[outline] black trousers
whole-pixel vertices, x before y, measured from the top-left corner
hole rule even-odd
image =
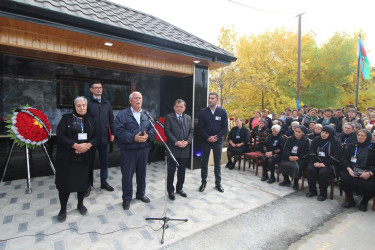
[[[346,170],[342,172],[341,181],[341,186],[347,196],[349,202],[350,201],[354,201],[353,195],[353,191],[359,192],[359,193],[363,194],[363,202],[367,204],[368,201],[375,196],[375,177],[373,176],[370,178],[366,180],[363,179],[358,177],[357,178],[350,176],[348,172]]]
[[[324,196],[327,196],[327,189],[329,185],[329,179],[334,173],[334,171],[333,166],[328,166],[320,168],[314,167],[313,163],[309,163],[308,167],[307,168],[307,176],[309,188],[309,192],[316,193],[317,191],[316,183],[318,179],[319,180],[320,194]]]
[[[215,184],[220,184],[221,182],[221,165],[222,147],[222,143],[218,143],[202,142],[202,158],[201,173],[202,185],[203,183],[207,183],[208,169],[208,165],[209,157],[211,148],[213,152],[214,164]]]
[[[266,171],[270,171],[273,176],[275,169],[275,165],[277,162],[281,160],[281,156],[279,155],[272,156],[268,158],[264,155],[262,157],[262,166],[265,174],[268,172]]]
[[[59,192],[59,198],[61,207],[61,211],[66,211],[68,199],[69,199],[70,193]],[[77,207],[81,207],[83,204],[84,195],[85,191],[80,191],[82,192],[77,192],[78,203]]]
[[[188,158],[178,158],[176,159],[180,165],[177,167],[175,162],[170,156],[168,159],[168,166],[167,185],[167,189],[168,193],[173,193],[174,191],[174,187],[173,183],[174,181],[174,176],[177,168],[178,168],[177,172],[177,176],[176,191],[179,191],[183,189],[183,186],[185,179],[186,163],[187,165]]]

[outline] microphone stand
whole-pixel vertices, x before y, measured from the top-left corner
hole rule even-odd
[[[163,227],[162,225],[163,230],[162,234],[161,243],[162,245],[164,242],[164,236],[165,230],[169,227],[167,223],[169,222],[167,221],[182,221],[187,223],[188,219],[173,219],[166,216],[167,214],[166,209],[167,211],[167,153],[165,156],[165,169],[164,167],[165,173],[165,187],[164,208],[164,214],[163,212],[164,217],[156,218],[146,218],[147,221],[152,220],[159,220],[163,221]],[[154,124],[154,120],[153,119],[147,111],[145,111],[145,112],[148,117],[149,121],[164,145],[170,157],[172,158],[178,168],[179,164],[178,161],[177,161],[169,148],[157,130]]]

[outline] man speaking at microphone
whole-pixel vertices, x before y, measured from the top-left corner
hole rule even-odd
[[[136,171],[136,179],[137,185],[136,198],[146,203],[150,203],[150,199],[145,195],[146,181],[145,183],[146,173],[146,167],[150,143],[152,142],[155,136],[155,132],[146,114],[142,109],[142,96],[140,92],[133,92],[129,97],[130,107],[119,112],[114,121],[115,133],[118,139],[118,145],[120,149],[120,161],[122,176],[122,189],[123,193],[122,197],[123,201],[122,205],[124,210],[128,210],[130,207],[130,203],[133,194],[132,181],[134,173]]]

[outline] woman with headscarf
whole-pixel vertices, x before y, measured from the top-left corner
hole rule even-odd
[[[284,137],[280,134],[281,129],[281,125],[273,125],[271,129],[272,130],[272,134],[268,135],[263,146],[263,152],[265,152],[263,156],[262,157],[263,175],[260,181],[264,181],[269,180],[266,182],[270,184],[274,182],[275,182],[275,177],[274,173],[275,169],[275,164],[281,160],[282,152],[285,142],[285,141]],[[268,177],[268,171],[270,171],[270,177]]]
[[[367,209],[368,201],[375,196],[375,179],[374,175],[375,171],[375,144],[371,142],[371,133],[365,129],[360,129],[357,134],[357,142],[348,145],[345,151],[343,159],[344,170],[342,174],[341,186],[347,197],[347,201],[340,205],[345,208],[354,207],[356,204],[353,197],[353,191],[357,192],[363,195],[361,202],[360,200],[359,210],[365,212]]]
[[[332,127],[328,126],[324,126],[321,133],[319,137],[315,137],[311,144],[310,151],[310,162],[307,168],[307,176],[309,187],[309,192],[305,195],[308,197],[312,197],[317,195],[316,181],[319,180],[320,193],[317,199],[319,201],[324,201],[327,197],[327,189],[329,185],[329,180],[330,176],[338,174],[339,169],[339,164],[341,160],[342,156],[342,148],[341,143],[335,136],[335,131]]]
[[[73,113],[65,114],[59,122],[56,133],[57,134],[56,173],[55,183],[59,193],[59,197],[61,208],[57,218],[59,222],[65,221],[67,213],[67,203],[71,192],[77,192],[78,201],[77,210],[83,215],[87,213],[87,208],[83,205],[84,194],[90,184],[90,174],[91,148],[97,144],[97,137],[94,130],[95,123],[93,119],[87,115],[87,99],[84,97],[78,97],[74,100]]]
[[[227,149],[227,152],[228,162],[226,165],[226,167],[232,170],[235,166],[236,163],[239,159],[242,153],[243,153],[249,150],[249,143],[250,137],[249,130],[243,126],[243,121],[239,118],[235,119],[236,126],[232,128],[229,134],[228,139],[229,145]],[[232,157],[234,158],[232,163]]]
[[[307,128],[303,125],[299,125],[295,128],[294,135],[287,140],[283,149],[283,153],[279,168],[279,172],[283,175],[284,179],[283,182],[279,183],[280,186],[291,186],[291,182],[288,177],[291,176],[294,178],[294,182],[293,189],[298,190],[299,188],[298,182],[301,176],[303,170],[307,168],[310,144],[309,139],[305,135],[307,132]]]

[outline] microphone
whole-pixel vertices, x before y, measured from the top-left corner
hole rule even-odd
[[[155,120],[151,117],[151,116],[148,111],[144,110],[144,112],[147,116],[148,117],[150,122],[153,121]]]

